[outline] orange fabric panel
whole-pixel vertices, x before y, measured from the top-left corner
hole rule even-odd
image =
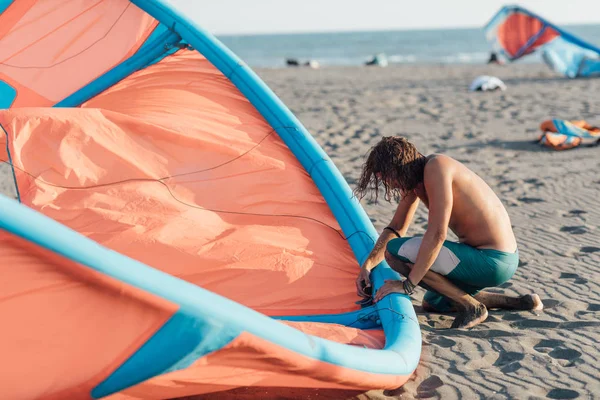
[[[83,109],[21,109],[0,113],[0,121],[13,137],[10,142],[14,165],[32,175],[17,171],[22,202],[112,249],[270,315],[342,312],[357,309],[354,282],[358,265],[333,216],[312,180],[281,140],[245,97],[205,59],[195,52],[183,51],[135,74],[85,104]]]
[[[520,49],[543,27],[543,23],[539,20],[531,16],[519,13],[512,14],[498,27],[497,36],[500,43],[507,53],[511,56],[515,56]],[[530,53],[540,46],[550,41],[560,34],[548,26],[543,34],[527,49],[524,54]]]
[[[279,387],[336,388],[371,389],[375,387],[392,389],[401,386],[410,377],[406,376],[371,374],[347,369],[304,357],[245,332],[223,349],[202,358],[186,369],[159,376],[109,397],[110,400],[166,399],[222,391],[244,386]],[[329,338],[342,343],[382,349],[384,342],[383,331],[364,331],[333,325],[310,323],[287,323],[309,334],[323,335],[324,331],[337,332]]]
[[[177,309],[176,305],[114,280],[3,231],[0,231],[0,318],[2,322],[0,333],[0,353],[2,357],[2,398],[14,400],[47,399],[86,399],[93,388],[106,378],[164,324]]]
[[[50,107],[56,103],[40,95],[36,92],[14,80],[8,76],[0,72],[0,80],[5,82],[15,89],[17,93],[11,108],[20,107],[26,107],[32,105],[39,107]],[[0,68],[1,71],[1,65]]]
[[[134,53],[158,24],[154,19],[127,0],[72,0],[68,1],[40,0],[33,4],[27,1],[12,5],[0,17],[0,78],[8,77],[7,81],[17,82],[14,86],[18,92],[15,106],[47,106],[47,102],[38,102],[37,99],[49,99],[53,105],[78,90]],[[28,91],[34,92],[38,96],[28,95]]]
[[[22,0],[18,1],[13,1],[10,6],[6,9],[0,15],[0,40],[14,27],[18,22],[31,8],[38,0]]]

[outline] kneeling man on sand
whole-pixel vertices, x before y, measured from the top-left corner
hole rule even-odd
[[[508,213],[492,189],[477,175],[460,162],[444,155],[433,154],[426,156],[418,152],[415,146],[402,137],[385,137],[370,150],[355,192],[360,199],[372,191],[377,199],[379,185],[383,186],[386,200],[398,199],[399,203],[392,221],[383,231],[369,256],[362,266],[356,283],[358,295],[368,299],[371,285],[370,272],[385,258],[391,267],[406,278],[402,281],[388,281],[375,293],[375,302],[394,292],[412,294],[415,287],[420,286],[427,290],[423,300],[423,308],[429,311],[459,311],[452,328],[470,328],[486,320],[489,309],[495,308],[519,310],[541,310],[543,305],[538,295],[532,294],[516,297],[486,292],[481,289],[501,285],[512,277],[518,266],[518,250]],[[427,232],[421,237],[404,237],[420,201],[429,209]],[[446,241],[448,228],[458,236],[459,242]]]

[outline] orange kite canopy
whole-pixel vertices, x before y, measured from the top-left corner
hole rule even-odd
[[[354,281],[378,234],[335,166],[302,125],[260,79],[217,40],[165,0],[96,0],[92,1],[0,0],[0,156],[13,170],[17,201],[0,196],[0,269],[0,302],[3,397],[9,399],[163,399],[222,391],[242,386],[271,386],[368,389],[401,387],[418,365],[422,340],[410,298],[392,294],[374,306],[357,307]],[[384,263],[372,272],[376,288],[398,276]]]

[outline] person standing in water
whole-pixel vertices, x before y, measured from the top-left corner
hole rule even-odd
[[[538,295],[532,294],[516,297],[487,292],[481,289],[501,285],[512,277],[518,266],[518,249],[508,213],[492,189],[477,175],[460,162],[444,155],[434,154],[426,156],[417,151],[414,145],[402,137],[385,137],[369,151],[355,193],[360,199],[371,191],[377,200],[379,187],[383,186],[386,201],[398,200],[397,209],[390,223],[383,231],[367,259],[362,266],[356,282],[357,294],[368,299],[371,286],[370,273],[384,258],[393,269],[406,278],[402,281],[387,281],[377,292],[374,298],[375,303],[393,292],[411,295],[417,285],[427,290],[423,302],[424,310],[441,312],[458,311],[451,328],[471,328],[486,320],[489,309],[496,308],[518,310],[541,310],[543,305]],[[427,229],[423,237],[404,237],[420,201],[429,209]],[[458,243],[446,240],[448,228],[458,236]]]

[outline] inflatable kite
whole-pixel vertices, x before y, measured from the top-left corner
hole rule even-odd
[[[338,170],[308,132],[261,80],[221,43],[164,0],[4,0],[0,2],[0,155],[13,171],[17,200],[0,197],[0,302],[3,398],[14,400],[45,399],[164,399],[222,391],[243,386],[377,389],[401,387],[417,367],[421,348],[420,328],[408,296],[392,294],[376,304],[359,308],[354,284],[359,267],[373,246],[378,234]],[[399,278],[384,262],[372,274],[376,290],[387,279]]]
[[[498,58],[504,62],[512,62],[535,52],[541,55],[546,64],[558,73],[570,78],[596,76],[600,75],[600,49],[565,31],[535,14],[519,6],[505,6],[494,16],[484,29],[487,38]]]

